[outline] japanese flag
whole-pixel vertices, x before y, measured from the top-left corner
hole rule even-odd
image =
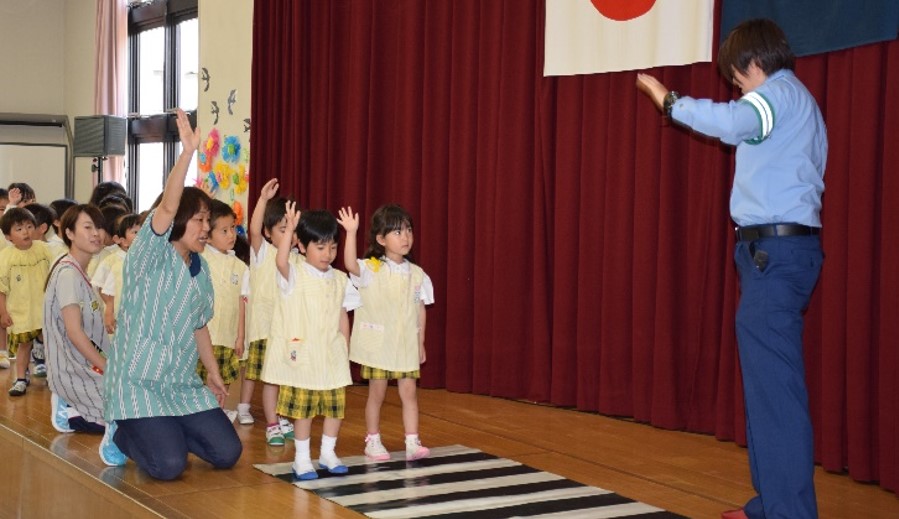
[[[621,71],[710,61],[712,52],[713,18],[714,0],[546,0],[545,55],[544,76],[552,76]]]

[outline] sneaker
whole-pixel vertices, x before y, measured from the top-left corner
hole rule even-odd
[[[47,376],[47,367],[45,363],[35,364],[33,372],[34,376],[39,378],[43,378]]]
[[[318,475],[311,463],[311,461],[306,460],[306,461],[299,463],[295,461],[292,465],[292,468],[295,478],[305,481],[317,479]]]
[[[27,388],[27,384],[25,380],[18,379],[20,380],[16,380],[12,387],[10,388],[9,393],[10,396],[23,396],[26,392]]]
[[[237,417],[238,413],[236,410],[224,410],[225,413],[229,421],[229,422],[233,423]]]
[[[51,423],[55,430],[62,433],[66,433],[73,432],[73,430],[69,425],[69,419],[68,404],[55,393],[51,393]]]
[[[281,446],[285,445],[285,437],[281,430],[281,427],[277,424],[266,427],[266,438],[268,445],[275,446]]]
[[[390,459],[390,454],[383,445],[380,439],[380,435],[367,435],[365,441],[365,446],[364,453],[367,459],[374,461],[386,461]]]
[[[430,451],[429,449],[421,445],[420,439],[417,437],[407,437],[405,441],[406,447],[406,461],[412,461],[425,458],[429,455]]]
[[[294,433],[294,427],[292,423],[282,417],[279,417],[280,428],[285,440],[292,440],[295,438]]]
[[[0,369],[9,369],[11,364],[10,363],[8,352],[4,351],[0,352]]]
[[[326,470],[332,474],[346,474],[348,471],[348,467],[338,458],[334,452],[329,452],[331,453],[321,455],[318,461],[320,468]]]
[[[238,404],[237,411],[237,416],[238,422],[242,425],[250,425],[254,423],[254,419],[249,410],[250,408],[249,404]]]
[[[125,465],[127,458],[120,450],[115,443],[113,439],[115,433],[117,429],[116,423],[112,421],[107,423],[105,431],[99,447],[99,454],[102,461],[108,466],[121,466]]]

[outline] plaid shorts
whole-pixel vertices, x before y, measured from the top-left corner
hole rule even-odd
[[[40,337],[42,329],[38,329],[31,331],[12,334],[8,334],[7,346],[10,356],[15,356],[17,355],[19,344],[31,342]],[[28,362],[30,362],[29,358]]]
[[[345,414],[346,400],[345,387],[326,390],[312,390],[287,386],[280,386],[276,410],[279,415],[295,419],[306,419],[321,415],[330,418],[343,419]]]
[[[248,347],[245,372],[244,376],[246,380],[261,380],[261,375],[266,347],[267,339],[261,339],[259,340],[250,342]]]
[[[239,359],[235,353],[234,349],[223,346],[213,345],[213,353],[219,368],[221,377],[224,384],[228,385],[234,382],[237,378],[239,374]],[[206,384],[207,371],[201,360],[197,362],[197,373]]]
[[[377,380],[416,379],[420,379],[420,370],[409,371],[405,372],[399,371],[389,371],[364,365],[360,365],[360,377],[367,380],[373,379]]]

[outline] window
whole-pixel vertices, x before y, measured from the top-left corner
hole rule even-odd
[[[128,190],[134,199],[137,211],[148,209],[162,190],[166,178],[180,151],[180,144],[174,119],[166,112],[177,106],[191,112],[194,122],[198,100],[198,75],[199,51],[197,9],[197,0],[156,0],[150,2],[132,3],[129,12],[129,114],[129,135],[126,162],[126,181]],[[187,177],[187,184],[192,185],[196,176],[194,161]]]

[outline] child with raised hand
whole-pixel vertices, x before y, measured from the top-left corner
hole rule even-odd
[[[58,220],[58,216],[51,207],[38,203],[32,203],[23,207],[32,213],[35,219],[35,227],[32,234],[33,241],[43,241],[49,246],[55,258],[65,255],[68,251],[62,240],[55,240],[51,242],[49,238],[55,236],[53,229],[53,223]]]
[[[402,207],[392,204],[380,207],[373,215],[369,232],[369,246],[362,259],[356,257],[356,235],[359,225],[359,215],[347,207],[339,210],[339,222],[347,232],[344,250],[344,263],[351,280],[361,293],[363,305],[356,313],[351,338],[350,360],[361,365],[361,377],[369,381],[369,393],[365,412],[367,431],[365,453],[367,458],[377,461],[387,460],[390,456],[382,443],[379,430],[380,412],[389,380],[396,380],[401,400],[407,461],[428,457],[430,450],[421,444],[418,433],[419,420],[416,379],[420,377],[419,365],[426,361],[425,338],[425,305],[434,303],[433,285],[422,269],[411,261],[410,252],[414,241],[412,218]]]
[[[238,419],[241,424],[250,424],[254,422],[249,411],[250,403],[255,386],[255,381],[260,380],[269,335],[277,288],[275,258],[283,236],[287,234],[288,249],[293,248],[293,230],[287,230],[287,222],[285,213],[286,199],[276,197],[279,185],[277,179],[271,179],[262,188],[251,218],[249,230],[250,246],[250,293],[247,306],[249,313],[248,317],[247,338],[249,342],[247,359],[238,412]],[[269,445],[284,446],[285,440],[294,439],[293,425],[287,420],[279,418],[275,411],[279,391],[276,385],[265,383],[262,392],[263,410],[266,422],[266,440]]]
[[[213,288],[215,313],[208,325],[213,346],[213,351],[224,384],[228,387],[238,378],[240,366],[239,362],[244,352],[245,318],[245,308],[249,285],[247,265],[237,258],[233,249],[237,238],[236,225],[236,216],[232,208],[220,200],[213,199],[210,204],[210,234],[203,255],[209,265]],[[207,371],[202,363],[198,363],[197,372],[205,383]],[[233,410],[226,410],[229,419],[233,421],[239,413]]]
[[[352,384],[348,356],[349,322],[347,312],[358,308],[361,303],[358,293],[345,274],[330,267],[337,254],[338,222],[328,211],[311,211],[300,214],[292,201],[286,207],[287,227],[291,235],[295,228],[299,238],[299,249],[306,259],[288,260],[292,236],[285,233],[280,238],[276,258],[278,290],[268,347],[262,374],[262,380],[280,385],[277,408],[278,414],[295,419],[295,458],[293,469],[296,477],[302,480],[316,479],[318,475],[311,462],[310,449],[311,423],[315,416],[324,415],[323,433],[318,463],[320,468],[334,474],[344,474],[349,471],[334,452],[346,405],[345,386]]]
[[[98,265],[91,280],[93,286],[98,290],[104,306],[104,325],[106,332],[112,335],[115,331],[117,314],[121,304],[121,292],[123,284],[123,271],[127,252],[141,228],[140,218],[139,214],[128,214],[118,218],[113,228],[113,241],[118,248],[115,252],[106,256]]]
[[[32,239],[35,222],[33,214],[22,208],[7,209],[0,221],[0,229],[13,246],[0,250],[0,327],[8,329],[8,346],[13,355],[18,354],[19,360],[16,364],[16,380],[9,392],[10,396],[21,396],[25,394],[28,383],[27,376],[33,341],[40,337],[43,323],[43,309],[44,287],[53,257],[46,243]],[[0,354],[0,360],[9,358]]]

